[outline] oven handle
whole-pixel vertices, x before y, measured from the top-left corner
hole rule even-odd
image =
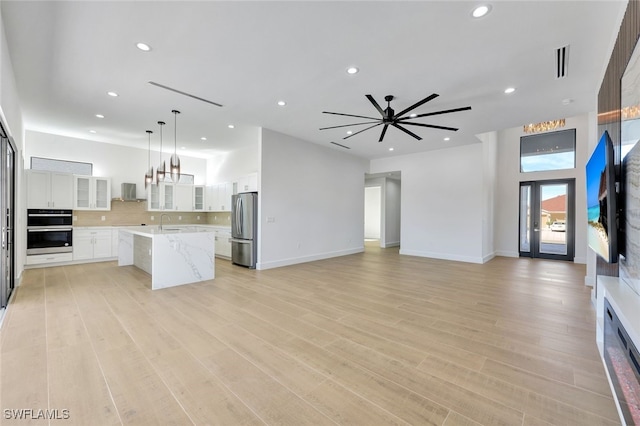
[[[27,229],[28,232],[39,232],[58,231],[72,231],[72,228],[45,228],[43,229]]]
[[[72,216],[72,214],[28,214],[28,217],[68,217]]]

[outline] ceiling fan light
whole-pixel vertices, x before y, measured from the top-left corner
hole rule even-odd
[[[359,69],[357,67],[353,66],[348,68],[347,67],[346,73],[350,75],[354,75],[358,73],[359,71]]]

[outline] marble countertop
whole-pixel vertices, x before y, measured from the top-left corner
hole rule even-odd
[[[73,226],[74,229],[83,230],[105,230],[112,229],[135,230],[140,229],[143,233],[146,229],[150,234],[158,233],[159,225],[108,225],[106,226]],[[232,227],[223,225],[199,224],[180,224],[172,225],[169,223],[162,226],[166,229],[179,229],[181,230],[187,228],[193,229],[194,228],[204,228],[214,230],[221,230],[230,231]]]
[[[119,228],[123,231],[129,232],[133,234],[152,238],[155,235],[180,234],[186,234],[208,232],[212,232],[215,230],[208,227],[199,225],[175,226],[165,226],[161,229],[157,226],[137,226],[125,227]]]

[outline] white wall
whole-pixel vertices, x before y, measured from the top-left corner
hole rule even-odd
[[[489,260],[495,256],[495,243],[494,239],[495,233],[495,213],[498,207],[496,203],[498,156],[497,152],[498,148],[497,132],[489,132],[476,136],[482,141],[483,153],[483,216],[482,221],[483,239],[482,254],[485,262]]]
[[[216,155],[207,160],[206,184],[211,184],[235,181],[238,177],[250,174],[251,173],[260,171],[260,129],[257,129],[255,140],[251,142],[249,146],[224,154]]]
[[[364,251],[364,177],[369,161],[263,128],[261,140],[261,177],[259,202],[260,206],[258,269],[265,269]]]
[[[364,231],[364,237],[368,239],[380,239],[381,235],[381,228],[382,224],[381,220],[382,212],[382,187],[378,186],[371,186],[369,187],[365,187],[365,213],[364,222],[365,226]]]
[[[483,210],[483,148],[481,143],[403,156],[372,160],[370,173],[401,171],[402,181],[401,214],[401,239],[400,254],[482,263],[483,259],[482,242],[483,230],[482,226]]]
[[[522,181],[575,178],[576,207],[575,228],[575,263],[586,263],[587,259],[586,218],[586,197],[584,168],[594,142],[593,119],[589,114],[567,118],[564,129],[576,128],[576,168],[567,170],[521,173],[519,169],[519,151],[520,137],[526,135],[521,127],[508,129],[498,132],[498,163],[497,208],[495,218],[496,254],[503,256],[519,257],[518,244],[519,184]]]
[[[149,158],[147,150],[68,137],[32,131],[26,131],[25,168],[30,168],[30,157],[32,156],[93,163],[93,176],[112,177],[112,197],[116,198],[121,196],[121,183],[136,183],[137,198],[146,198],[144,182],[144,175],[148,166]],[[194,175],[195,184],[205,184],[207,163],[205,159],[184,156],[180,155],[182,173]],[[159,153],[152,150],[151,155],[151,163],[154,168],[159,164]],[[164,157],[168,167],[170,154],[164,153]]]
[[[17,150],[15,159],[16,163],[16,187],[15,200],[16,204],[15,243],[15,253],[16,259],[15,270],[16,284],[18,285],[23,269],[26,253],[26,199],[24,190],[22,160],[24,143],[24,130],[21,109],[11,60],[8,49],[4,27],[4,23],[0,18],[0,115],[4,125]]]

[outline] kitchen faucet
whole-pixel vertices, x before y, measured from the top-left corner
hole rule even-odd
[[[171,219],[169,215],[164,213],[160,215],[160,231],[162,231],[162,222],[163,216],[166,216],[169,220],[170,222],[171,220]]]

